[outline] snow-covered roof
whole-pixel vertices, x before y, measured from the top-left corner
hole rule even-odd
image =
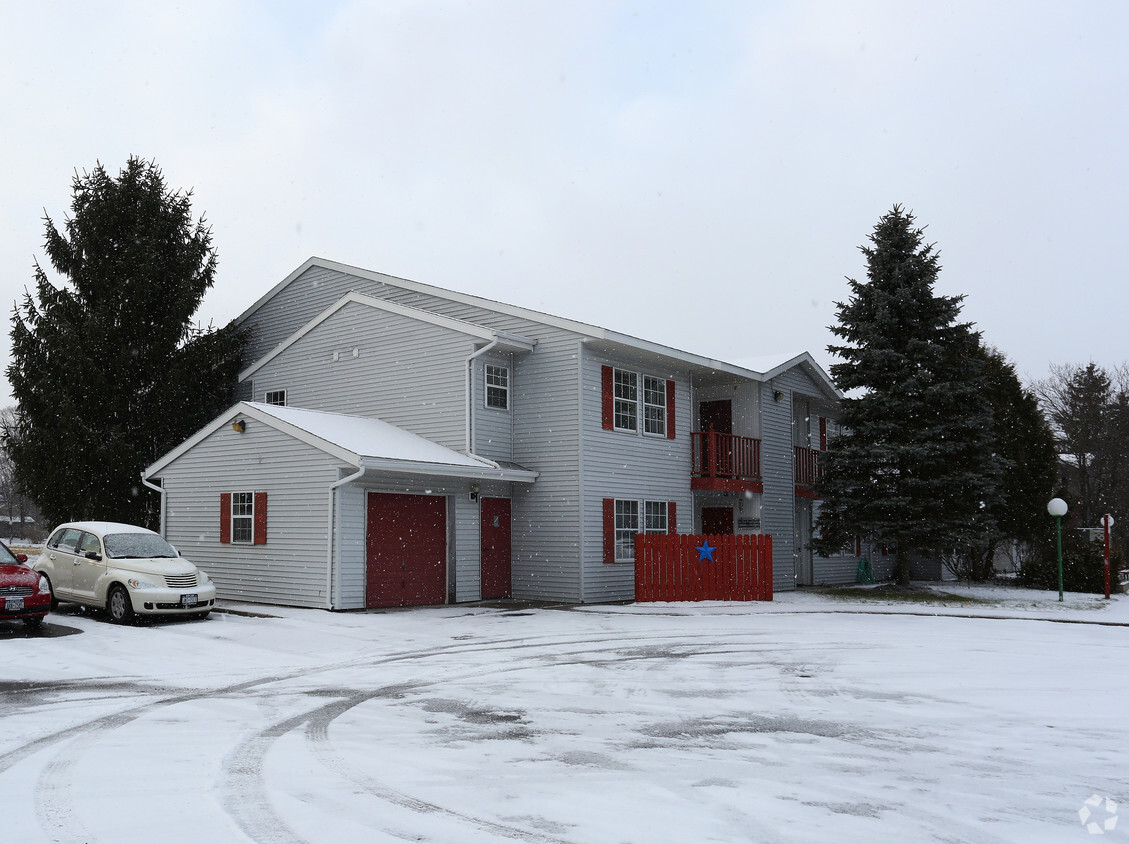
[[[527,481],[535,480],[537,473],[512,464],[503,465],[487,459],[458,452],[379,419],[242,401],[144,471],[144,478],[155,477],[164,468],[208,436],[240,418],[265,424],[330,454],[353,466],[407,473]]]

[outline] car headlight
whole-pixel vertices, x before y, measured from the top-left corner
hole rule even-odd
[[[150,589],[157,588],[155,584],[147,580],[135,577],[127,580],[129,586],[134,589]]]
[[[202,570],[198,570],[199,580],[200,584],[205,584],[210,582],[210,579],[206,573]]]
[[[43,593],[50,594],[50,587],[48,579],[44,576],[41,575],[38,584],[38,592]]]

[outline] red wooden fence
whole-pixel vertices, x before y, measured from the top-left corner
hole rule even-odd
[[[635,538],[635,598],[636,602],[721,600],[730,601],[772,600],[772,540],[770,535],[741,535],[637,534]],[[712,548],[712,559],[704,558],[700,549],[707,544]]]

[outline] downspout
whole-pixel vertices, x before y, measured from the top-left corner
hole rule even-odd
[[[326,609],[333,610],[333,568],[335,556],[335,551],[339,551],[336,527],[335,496],[337,489],[358,479],[365,473],[366,469],[363,458],[359,458],[358,470],[352,474],[340,479],[329,487],[328,496],[329,501],[328,516],[327,551]]]
[[[166,502],[164,486],[158,486],[150,482],[142,471],[141,478],[143,485],[159,493],[160,497],[159,515],[160,519],[160,533],[164,538],[165,534],[165,508]]]
[[[478,357],[496,348],[499,344],[499,339],[495,338],[485,346],[470,354],[466,360],[467,373],[465,407],[465,453],[469,456],[474,456],[472,418],[473,374],[473,361]]]

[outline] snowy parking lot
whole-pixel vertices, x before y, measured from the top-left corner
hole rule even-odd
[[[22,842],[381,842],[1065,841],[1090,838],[1083,819],[1112,839],[1129,836],[1129,819],[1118,827],[1117,804],[1129,805],[1124,718],[1129,692],[1129,598],[1058,597],[1010,590],[975,590],[988,603],[935,605],[859,603],[806,593],[780,595],[770,604],[703,603],[583,607],[467,606],[356,613],[228,605],[269,617],[217,612],[207,620],[118,627],[70,607],[48,617],[47,635],[27,638],[19,624],[0,624],[0,787],[3,798],[3,840]]]

